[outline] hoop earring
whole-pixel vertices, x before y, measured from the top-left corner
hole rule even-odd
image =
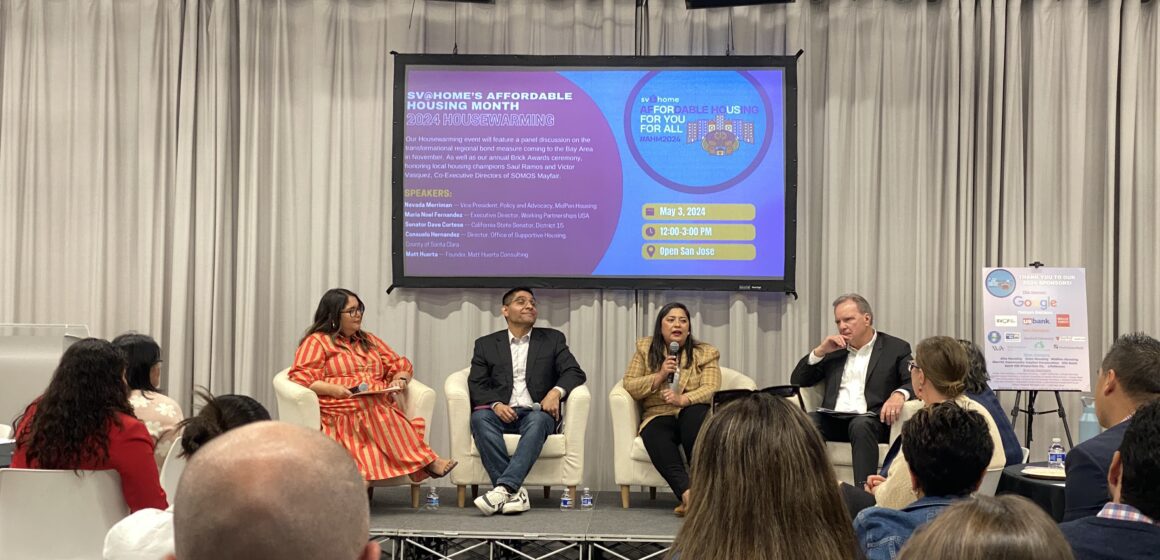
[[[332,322],[331,325],[332,330],[336,330],[337,328],[337,324],[334,322]]]

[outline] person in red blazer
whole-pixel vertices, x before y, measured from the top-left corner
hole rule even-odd
[[[133,416],[124,375],[127,362],[123,354],[110,343],[101,339],[89,338],[76,342],[65,351],[45,393],[31,403],[19,419],[12,468],[79,470],[116,470],[120,476],[124,498],[131,512],[146,508],[166,509],[168,505],[153,456],[154,444],[144,424]]]

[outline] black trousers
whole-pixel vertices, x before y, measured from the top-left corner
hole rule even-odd
[[[858,416],[851,418],[837,418],[824,414],[813,412],[810,416],[826,441],[848,442],[851,444],[852,466],[856,487],[861,488],[870,475],[877,474],[878,469],[879,451],[878,444],[888,442],[890,430],[888,426],[880,421],[877,416]]]
[[[708,404],[695,404],[684,408],[675,416],[662,416],[653,418],[641,431],[641,438],[653,464],[671,488],[679,501],[689,486],[689,476],[681,452],[683,448],[686,459],[691,460],[695,442],[709,409]]]

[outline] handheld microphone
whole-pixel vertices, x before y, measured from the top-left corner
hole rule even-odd
[[[675,393],[680,393],[679,384],[679,380],[680,376],[679,369],[671,375],[670,389]],[[677,341],[672,341],[669,346],[670,355],[674,357],[678,355],[680,349],[680,345]],[[679,363],[679,357],[678,359],[678,365]]]

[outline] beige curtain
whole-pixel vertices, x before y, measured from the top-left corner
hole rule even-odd
[[[84,322],[98,337],[133,330],[154,334],[166,348],[168,392],[189,409],[194,386],[252,395],[274,409],[271,375],[286,366],[322,292],[333,285],[355,289],[368,303],[366,326],[415,361],[418,376],[441,392],[446,375],[467,365],[474,338],[503,327],[497,290],[386,290],[391,278],[390,191],[392,51],[631,55],[635,48],[635,3],[617,0],[498,0],[494,6],[403,0],[6,0],[0,11],[0,322]],[[831,329],[830,300],[840,292],[859,291],[872,300],[879,328],[913,342],[935,333],[978,339],[978,270],[985,266],[1019,266],[1031,261],[1087,269],[1093,371],[1115,334],[1138,329],[1160,335],[1158,220],[1160,61],[1157,2],[839,0],[687,12],[681,0],[651,0],[648,15],[648,54],[791,54],[804,49],[799,66],[798,300],[779,294],[590,290],[542,291],[540,323],[566,332],[594,393],[588,445],[587,486],[613,487],[606,394],[624,372],[636,337],[649,333],[658,306],[679,299],[695,309],[694,333],[722,349],[723,362],[766,385],[786,382],[794,362]],[[430,432],[436,450],[448,450],[446,411],[440,401]],[[1058,420],[1040,419],[1034,452],[1061,431]],[[1074,426],[1079,399],[1068,396]]]

